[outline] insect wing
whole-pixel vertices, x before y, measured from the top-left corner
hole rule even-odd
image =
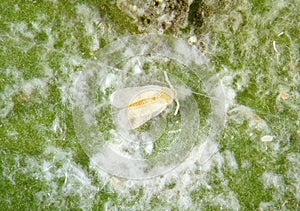
[[[166,102],[162,102],[158,101],[150,104],[138,106],[136,107],[129,107],[127,110],[127,115],[131,130],[139,127],[154,117],[158,115],[163,111],[165,110],[168,105],[168,103]]]
[[[133,97],[131,97],[132,99],[126,109],[120,110],[118,116],[118,121],[120,125],[124,128],[129,129],[134,129],[139,127],[148,121],[152,118],[158,115],[165,110],[167,106],[173,102],[173,96],[169,96],[173,93],[168,88],[156,86],[147,86],[146,88],[142,86],[141,92]]]
[[[161,90],[161,88],[160,86],[152,85],[148,85],[150,86],[135,87],[131,87],[118,90],[114,92],[111,96],[111,104],[115,107],[120,108],[124,108],[128,107],[132,100],[136,98],[136,96],[140,95],[142,93],[149,93],[152,91],[157,92]]]

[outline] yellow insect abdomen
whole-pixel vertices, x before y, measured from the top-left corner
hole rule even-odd
[[[156,102],[157,101],[161,101],[159,102],[170,104],[173,102],[173,98],[163,91],[161,92],[160,92],[152,97],[147,98],[139,100],[130,104],[129,107],[133,107],[140,106],[147,104]]]

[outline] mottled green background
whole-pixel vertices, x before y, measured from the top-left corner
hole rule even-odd
[[[224,84],[232,89],[234,98],[228,111],[228,120],[219,142],[221,162],[205,174],[203,178],[197,176],[197,171],[181,173],[177,179],[164,180],[160,182],[165,194],[169,193],[171,197],[167,200],[159,195],[151,193],[151,187],[155,188],[156,183],[129,187],[129,182],[106,176],[99,176],[97,170],[90,168],[89,159],[82,149],[74,131],[71,107],[67,90],[73,79],[72,75],[81,68],[82,63],[93,59],[96,52],[101,52],[101,48],[124,35],[141,33],[132,19],[118,9],[114,1],[54,1],[20,1],[2,0],[0,4],[0,196],[0,210],[100,210],[104,209],[121,210],[179,210],[186,209],[221,210],[298,210],[300,197],[300,107],[299,89],[300,85],[300,2],[296,0],[221,1],[208,4],[202,24],[191,24],[176,35],[186,40],[193,35],[197,36],[202,49]],[[194,189],[183,190],[179,187],[185,177],[195,182]],[[272,140],[268,142],[263,141],[265,136],[273,136]]]

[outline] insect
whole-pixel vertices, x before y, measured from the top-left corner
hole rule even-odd
[[[179,102],[177,98],[177,93],[176,91],[170,82],[167,73],[168,72],[164,72],[165,79],[169,86],[170,87],[163,87],[156,85],[150,85],[139,87],[130,87],[118,90],[114,92],[111,96],[111,103],[114,107],[119,108],[117,119],[119,123],[123,128],[130,129],[135,129],[141,126],[148,121],[153,118],[157,116],[161,113],[171,104],[175,101],[177,105],[174,114],[175,116],[178,113],[180,106]]]

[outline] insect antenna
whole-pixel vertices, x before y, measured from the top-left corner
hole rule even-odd
[[[168,75],[166,71],[164,71],[164,73],[165,79],[171,89],[174,91],[175,95],[174,101],[175,101],[177,106],[176,107],[176,111],[175,109],[174,115],[177,115],[178,112],[180,107],[180,104],[177,98],[177,93],[170,81]]]

